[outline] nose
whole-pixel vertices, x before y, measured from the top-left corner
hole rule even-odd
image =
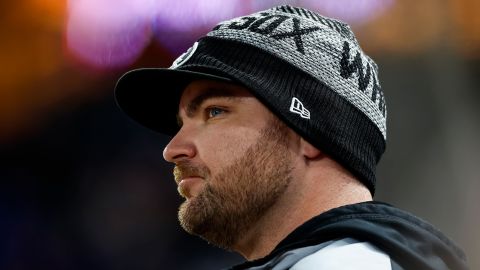
[[[195,146],[193,142],[184,129],[180,129],[180,130],[171,140],[165,148],[163,152],[163,156],[166,161],[169,162],[175,163],[181,160],[188,159],[192,159],[196,154],[196,150]]]

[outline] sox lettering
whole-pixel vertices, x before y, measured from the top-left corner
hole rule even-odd
[[[222,27],[226,27],[230,29],[241,30],[246,30],[268,36],[278,40],[289,38],[293,38],[298,52],[305,54],[305,49],[304,51],[302,36],[306,35],[313,32],[320,30],[320,27],[301,28],[299,19],[286,16],[282,15],[271,15],[267,13],[260,13],[261,17],[260,18],[252,17],[242,17],[243,22],[236,21],[231,23],[227,25],[218,25],[213,29],[216,30]],[[284,32],[280,33],[272,34],[282,23],[289,19],[293,19],[293,29],[289,32]]]

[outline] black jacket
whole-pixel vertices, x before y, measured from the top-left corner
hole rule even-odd
[[[291,233],[268,255],[261,259],[234,266],[231,270],[244,269],[271,269],[278,265],[286,252],[305,247],[313,246],[336,239],[351,238],[371,243],[390,256],[393,270],[407,269],[411,270],[441,270],[445,269],[458,270],[468,269],[464,252],[439,231],[426,222],[406,212],[384,203],[376,202],[366,202],[341,207],[330,210],[315,217],[305,223]]]

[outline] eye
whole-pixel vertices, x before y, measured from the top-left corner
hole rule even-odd
[[[207,118],[213,118],[218,116],[226,112],[225,110],[217,107],[211,107],[206,109],[207,113]]]

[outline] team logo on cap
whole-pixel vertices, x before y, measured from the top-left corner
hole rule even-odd
[[[299,114],[302,118],[309,119],[310,119],[310,111],[306,109],[301,101],[295,97],[293,97],[292,100],[290,108],[290,112],[292,112],[296,114]]]
[[[174,61],[170,67],[170,69],[175,69],[182,65],[187,61],[189,60],[196,50],[198,46],[198,42],[195,42],[192,47],[189,48],[186,52],[181,55]]]

